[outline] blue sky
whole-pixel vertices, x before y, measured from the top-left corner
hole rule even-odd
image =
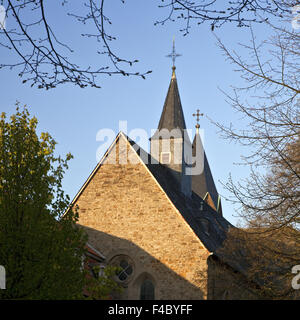
[[[233,164],[240,161],[240,157],[246,150],[221,138],[217,128],[205,117],[208,117],[225,124],[231,122],[238,126],[242,125],[240,119],[225,101],[225,96],[218,88],[230,93],[230,87],[244,84],[232,66],[227,62],[216,44],[216,39],[208,25],[194,26],[188,36],[183,37],[179,30],[183,26],[177,23],[168,23],[163,26],[153,26],[154,22],[164,15],[164,11],[157,8],[157,2],[131,1],[123,5],[118,1],[110,1],[107,5],[107,14],[112,20],[111,32],[118,38],[112,46],[121,57],[140,60],[134,68],[138,71],[153,70],[146,80],[137,77],[111,76],[103,76],[100,80],[101,89],[87,88],[83,89],[67,84],[48,91],[33,88],[23,83],[18,76],[18,70],[0,70],[0,112],[14,113],[14,105],[17,99],[21,104],[27,104],[32,115],[36,116],[39,121],[38,131],[48,131],[58,143],[57,153],[63,155],[70,151],[74,156],[64,180],[64,188],[72,199],[96,165],[96,152],[101,143],[96,141],[96,134],[102,128],[112,128],[117,135],[119,120],[128,120],[128,131],[137,128],[143,128],[150,134],[151,129],[155,129],[158,124],[171,76],[171,59],[164,57],[172,51],[172,39],[175,35],[177,52],[183,55],[176,60],[176,71],[179,89],[187,127],[194,130],[195,121],[192,115],[198,107],[205,115],[200,124],[205,134],[204,145],[217,188],[221,195],[228,196],[228,192],[222,186],[221,181],[225,184],[230,172],[236,180],[248,175],[248,169]],[[71,18],[66,19],[63,10],[68,10],[52,3],[46,8],[50,23],[64,41],[77,50],[73,57],[82,65],[101,65],[102,57],[93,53],[98,49],[91,40],[82,40],[78,34],[82,33],[82,25],[71,25]],[[241,42],[247,43],[250,38],[250,30],[246,28],[240,29],[233,24],[214,31],[229,48],[239,50],[236,43]],[[237,222],[232,204],[223,200],[223,214],[232,224]],[[14,59],[13,53],[0,48],[0,62]],[[260,24],[257,28],[259,37],[264,40],[268,35],[268,30]],[[10,21],[6,22],[8,29]]]

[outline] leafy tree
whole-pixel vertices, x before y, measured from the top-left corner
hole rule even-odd
[[[115,279],[116,275],[119,271],[119,267],[112,266],[108,265],[102,271],[99,266],[96,266],[92,269],[93,277],[88,277],[86,287],[86,294],[90,300],[106,300],[113,299],[117,295],[122,292],[122,287]]]
[[[2,112],[0,124],[0,262],[6,269],[6,290],[0,290],[0,298],[5,299],[69,299],[82,297],[82,292],[85,281],[85,272],[82,267],[82,258],[85,252],[86,237],[75,225],[78,218],[76,211],[70,210],[64,215],[69,203],[69,199],[62,189],[62,180],[64,172],[68,167],[67,163],[72,157],[69,153],[65,159],[54,156],[55,142],[48,133],[41,133],[40,139],[36,133],[37,119],[29,117],[29,113],[26,105],[22,110],[18,105],[16,114],[12,115],[9,121]]]

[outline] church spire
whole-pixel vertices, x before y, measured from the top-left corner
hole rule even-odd
[[[197,111],[193,116],[196,117],[197,122],[196,127],[196,133],[192,145],[192,154],[195,158],[197,151],[203,150],[203,157],[201,161],[201,165],[199,164],[203,169],[201,173],[197,175],[192,175],[192,191],[202,198],[205,202],[221,215],[222,215],[221,198],[217,191],[207,158],[204,150],[199,131],[200,126],[199,121],[199,117],[203,115],[198,108]]]
[[[164,104],[158,127],[151,139],[151,154],[153,159],[160,163],[174,176],[180,187],[181,192],[187,197],[191,197],[191,177],[186,174],[187,169],[188,157],[191,157],[191,143],[188,136],[185,131],[186,130],[186,126],[175,73],[175,58],[181,55],[176,53],[174,39],[172,53],[167,56],[172,58],[172,75],[167,94]]]
[[[175,48],[175,41],[173,38],[173,46],[172,51],[167,57],[172,57],[172,75],[167,95],[165,100],[163,109],[161,117],[158,126],[158,130],[166,129],[170,130],[178,128],[182,130],[186,129],[186,126],[183,112],[179,93],[175,71],[176,67],[175,66],[175,61],[177,57],[181,56],[181,54],[177,54]]]
[[[172,77],[164,104],[163,109],[160,120],[158,126],[158,130],[167,129],[170,131],[176,128],[182,129],[186,129],[186,126],[182,107],[178,88],[177,81],[174,68],[173,70]]]

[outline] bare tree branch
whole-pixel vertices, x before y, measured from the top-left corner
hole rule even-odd
[[[109,75],[137,76],[143,78],[152,71],[140,73],[126,70],[126,65],[130,67],[139,60],[128,60],[121,58],[111,50],[109,42],[116,39],[106,32],[106,25],[111,23],[104,13],[104,0],[100,1],[100,6],[97,1],[90,0],[85,2],[86,15],[81,17],[70,14],[69,15],[77,18],[80,22],[85,23],[89,20],[93,22],[95,30],[95,34],[82,34],[82,36],[95,37],[97,46],[100,45],[104,47],[104,51],[95,50],[99,55],[108,57],[107,64],[94,68],[88,65],[84,67],[76,64],[72,55],[73,51],[71,46],[58,40],[58,36],[53,30],[50,22],[47,16],[47,11],[52,4],[48,3],[46,8],[44,0],[6,0],[6,6],[7,18],[10,22],[10,26],[14,23],[13,28],[0,30],[0,45],[4,48],[10,49],[17,54],[18,61],[14,63],[7,63],[1,61],[0,68],[20,69],[19,76],[23,79],[23,83],[27,82],[34,86],[41,88],[49,89],[68,82],[77,85],[82,88],[88,86],[100,88],[98,76]],[[62,5],[66,5],[68,1],[62,1]]]

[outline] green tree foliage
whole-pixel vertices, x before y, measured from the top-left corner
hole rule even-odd
[[[88,296],[88,299],[93,300],[107,300],[111,299],[117,295],[117,294],[122,292],[122,287],[119,283],[115,281],[116,275],[119,271],[119,267],[112,266],[108,265],[102,271],[99,266],[96,266],[92,269],[93,277],[87,277],[87,287],[86,292]]]
[[[62,180],[64,172],[68,167],[67,163],[72,157],[69,153],[65,159],[55,156],[54,152],[56,143],[48,133],[42,133],[39,138],[36,132],[37,122],[36,117],[30,118],[26,105],[22,110],[17,106],[16,114],[12,115],[9,120],[3,112],[0,121],[0,264],[6,268],[6,290],[0,290],[0,298],[5,299],[69,299],[82,297],[82,291],[85,284],[85,272],[82,267],[82,258],[85,251],[86,235],[75,226],[78,216],[75,210],[68,210],[67,214],[63,215],[69,205],[69,199],[62,189]]]

